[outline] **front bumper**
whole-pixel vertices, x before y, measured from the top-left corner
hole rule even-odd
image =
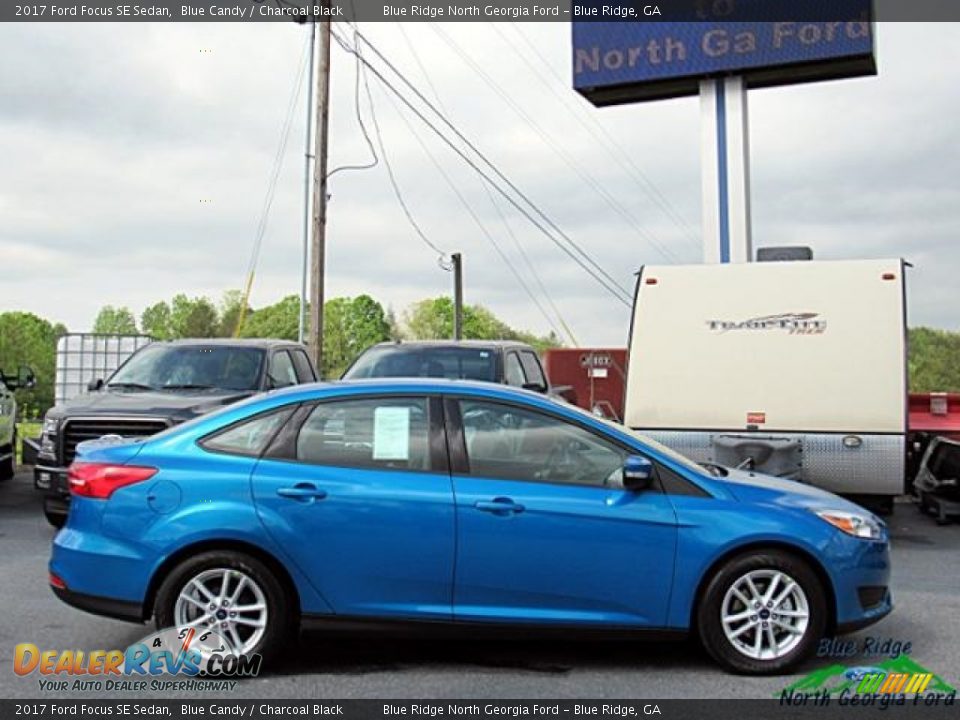
[[[47,464],[37,464],[34,468],[34,487],[49,496],[59,497],[68,500],[70,496],[69,485],[66,468],[56,466]]]
[[[829,549],[831,571],[836,601],[836,633],[841,634],[853,632],[878,622],[889,614],[894,607],[890,589],[891,569],[889,542],[885,531],[883,540],[869,541],[852,537],[838,532]]]

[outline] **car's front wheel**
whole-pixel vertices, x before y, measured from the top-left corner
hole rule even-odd
[[[167,576],[158,590],[154,612],[158,629],[194,627],[200,630],[212,630],[229,642],[236,654],[261,654],[266,662],[281,649],[296,625],[296,613],[287,592],[272,570],[259,560],[247,554],[228,550],[202,552],[178,565]]]
[[[716,572],[704,591],[699,608],[697,620],[700,637],[708,652],[726,669],[741,673],[760,674],[783,672],[801,662],[812,654],[827,625],[827,608],[826,593],[821,580],[806,562],[788,553],[771,550],[734,557]]]

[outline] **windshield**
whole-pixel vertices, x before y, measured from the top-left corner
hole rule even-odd
[[[564,408],[577,412],[603,424],[614,430],[630,435],[646,446],[688,470],[700,476],[705,475],[705,469],[672,449],[641,433],[627,427],[591,413],[579,407],[563,403]]]
[[[464,347],[412,347],[399,345],[395,346],[377,346],[365,352],[344,375],[343,379],[402,377],[422,377],[475,380],[497,382],[496,351],[490,348]]]
[[[212,388],[243,391],[258,389],[265,352],[259,348],[203,346],[150,345],[133,355],[109,380],[108,387],[149,390],[178,389],[205,389]]]

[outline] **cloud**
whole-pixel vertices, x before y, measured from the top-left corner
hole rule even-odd
[[[304,50],[305,31],[292,23],[86,24],[0,26],[0,61],[18,71],[0,74],[0,211],[5,219],[0,232],[0,309],[28,309],[77,330],[88,330],[100,305],[130,305],[135,311],[178,292],[215,297],[242,286],[286,110]],[[632,290],[633,273],[642,264],[700,261],[699,104],[692,98],[596,110],[569,88],[569,25],[467,23],[444,25],[377,23],[363,29],[394,63],[443,108],[456,125],[619,283]],[[957,290],[960,147],[951,136],[960,105],[948,68],[960,62],[957,26],[898,23],[879,27],[880,77],[755,91],[750,97],[754,244],[810,244],[822,258],[904,256],[915,263],[909,283],[911,323],[957,328]],[[417,299],[450,291],[451,278],[405,220],[381,163],[375,170],[339,173],[332,179],[327,252],[328,296],[370,292],[398,311]],[[411,212],[436,246],[465,253],[466,300],[486,305],[514,326],[545,332],[550,326],[430,161],[375,79],[370,80],[387,152]],[[513,208],[497,200],[515,235],[581,344],[623,344],[630,314]],[[304,109],[300,96],[257,269],[252,303],[265,304],[300,290]],[[408,114],[408,118],[544,307],[550,308],[476,174]],[[330,166],[364,163],[370,154],[355,117],[354,61],[333,47]],[[470,58],[477,71],[446,43],[446,35]],[[412,44],[429,76],[428,83],[410,49]]]

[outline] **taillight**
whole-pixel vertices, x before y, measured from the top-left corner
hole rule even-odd
[[[49,572],[49,584],[53,587],[60,589],[66,589],[66,585],[64,581],[58,576],[52,572]]]
[[[79,496],[104,499],[109,497],[116,489],[146,480],[157,473],[158,468],[97,463],[75,462],[68,468],[68,478],[71,493]]]

